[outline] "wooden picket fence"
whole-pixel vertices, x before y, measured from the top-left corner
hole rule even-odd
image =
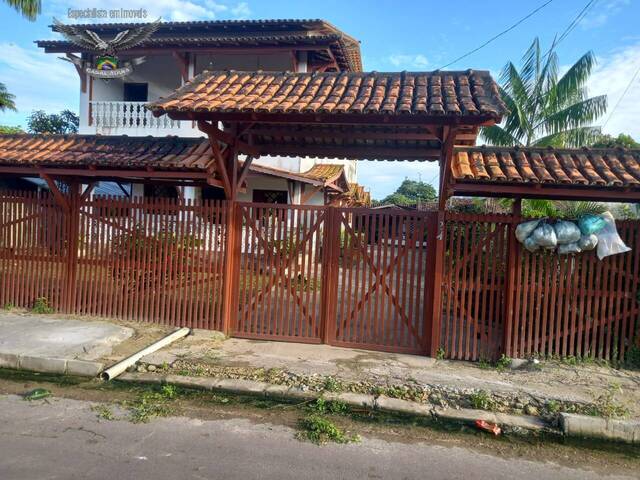
[[[316,343],[415,354],[441,354],[448,358],[473,360],[542,355],[583,356],[620,360],[637,337],[640,324],[640,221],[618,221],[619,233],[633,251],[599,261],[593,252],[570,256],[525,252],[515,240],[514,229],[520,219],[510,215],[487,215],[326,207],[155,199],[70,196],[62,205],[49,195],[30,192],[0,192],[0,306],[33,307],[36,302],[60,312],[222,330],[236,337]]]

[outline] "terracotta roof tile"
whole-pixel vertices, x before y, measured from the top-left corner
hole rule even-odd
[[[640,188],[640,150],[604,149],[563,149],[480,147],[457,148],[452,165],[452,174],[455,181],[464,183],[470,181],[524,183],[540,183],[597,187],[623,187]]]
[[[499,95],[498,88],[488,72],[470,70],[465,72],[399,72],[395,73],[359,72],[333,72],[319,73],[206,71],[167,97],[147,105],[157,115],[174,112],[204,112],[227,113],[251,112],[260,113],[338,113],[384,115],[419,115],[465,117],[487,116],[493,119],[500,119],[507,110]]]
[[[208,142],[197,138],[159,137],[128,137],[80,135],[0,135],[0,165],[78,166],[115,167],[122,168],[143,168],[150,167],[172,169],[194,169],[201,168],[212,160]]]

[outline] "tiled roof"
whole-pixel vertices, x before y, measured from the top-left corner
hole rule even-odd
[[[326,21],[309,19],[280,20],[239,20],[172,22],[162,22],[156,32],[146,41],[140,44],[136,49],[152,48],[227,47],[246,47],[286,45],[298,45],[303,46],[321,44],[329,44],[333,55],[342,70],[361,71],[362,65],[359,42]],[[111,38],[121,31],[141,25],[138,23],[108,23],[106,24],[83,24],[76,27],[92,30],[105,38]],[[82,50],[68,41],[61,40],[38,40],[37,45],[49,52],[77,52]],[[56,27],[52,25],[52,31],[58,31]]]
[[[629,187],[640,190],[640,150],[602,149],[505,148],[493,147],[473,147],[456,150],[452,166],[452,174],[455,182],[499,182],[520,184],[527,183],[570,185],[586,187]]]
[[[84,135],[38,135],[16,134],[14,135],[0,135],[0,165],[72,166],[84,166],[130,168],[139,168],[152,167],[160,169],[176,169],[195,170],[203,168],[212,158],[208,142],[198,138],[160,137],[127,137]]]
[[[489,117],[498,121],[507,110],[499,95],[497,85],[488,72],[470,70],[463,72],[405,72],[389,73],[367,72],[334,72],[320,73],[205,71],[172,94],[147,106],[157,115],[174,112],[253,113],[325,113],[371,115],[418,115],[438,117]]]
[[[330,181],[334,180],[344,173],[344,166],[340,164],[316,164],[309,170],[303,173],[303,175],[312,178],[324,181]]]

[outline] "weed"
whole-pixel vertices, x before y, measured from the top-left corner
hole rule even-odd
[[[469,398],[473,407],[473,408],[483,410],[493,410],[495,406],[495,403],[487,392],[483,390],[481,390],[471,394]]]
[[[147,423],[151,418],[170,415],[173,410],[168,404],[168,400],[174,400],[178,394],[178,389],[172,385],[163,385],[159,391],[144,391],[139,396],[130,406],[131,421],[135,423]]]
[[[8,302],[4,305],[3,309],[7,310],[11,310],[15,308],[15,306],[12,302]]]
[[[437,350],[436,357],[437,360],[444,360],[445,356],[445,351],[442,347]]]
[[[54,309],[50,306],[47,297],[40,297],[35,300],[32,310],[33,313],[38,314],[50,314],[54,312]]]
[[[359,441],[359,436],[355,435],[348,435],[331,421],[318,414],[311,414],[300,420],[298,425],[301,430],[298,438],[304,438],[318,445],[324,444],[330,441],[342,444]]]
[[[501,372],[510,367],[512,359],[504,354],[502,354],[500,358],[496,363],[495,368],[499,371]]]
[[[348,406],[344,402],[340,401],[328,401],[322,398],[318,398],[316,401],[309,405],[309,409],[317,413],[322,414],[326,414],[326,413],[343,415],[349,412]]]
[[[492,366],[491,362],[486,359],[482,358],[481,358],[478,363],[479,368],[481,369],[488,370],[492,368]]]
[[[111,421],[115,419],[114,415],[111,409],[108,405],[100,404],[92,407],[91,410],[95,412],[100,419],[107,420]]]
[[[551,400],[547,402],[546,407],[549,412],[553,414],[557,413],[561,410],[561,406],[559,402],[555,400]]]
[[[335,377],[330,376],[325,379],[323,387],[325,391],[333,392],[337,392],[341,390],[342,389],[342,385],[341,384]]]
[[[610,418],[621,418],[628,417],[630,413],[627,407],[617,402],[615,398],[616,393],[622,393],[622,389],[620,385],[617,384],[613,384],[608,387],[607,391],[596,399],[592,407],[587,412],[589,415]]]

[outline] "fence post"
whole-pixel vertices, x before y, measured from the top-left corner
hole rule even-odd
[[[237,265],[239,262],[239,254],[236,247],[239,246],[238,236],[241,231],[241,222],[239,222],[237,211],[237,203],[232,200],[227,200],[227,211],[226,234],[225,257],[225,263],[223,273],[223,297],[222,320],[222,330],[225,335],[229,335],[235,322],[235,317],[237,317],[237,301],[239,290],[239,283],[237,280]]]
[[[424,320],[424,335],[427,340],[425,346],[426,354],[432,357],[436,357],[440,346],[442,315],[442,279],[443,271],[445,231],[445,212],[441,210],[437,212],[429,212],[427,218],[427,262],[425,274],[425,285],[427,289],[425,293]]]
[[[322,257],[323,267],[321,290],[322,307],[321,308],[321,338],[323,343],[330,344],[334,340],[335,334],[335,328],[330,327],[336,323],[330,321],[334,317],[336,310],[337,291],[338,287],[337,282],[337,273],[339,257],[339,247],[340,229],[337,223],[338,213],[334,206],[327,206],[323,233],[323,253]]]
[[[521,220],[521,199],[516,199],[513,208],[513,214],[507,229],[507,257],[505,287],[504,312],[504,329],[502,343],[502,352],[509,358],[512,354],[512,344],[513,326],[515,314],[514,307],[516,281],[519,269],[520,247],[515,236],[515,229]]]
[[[64,310],[68,313],[74,313],[75,309],[78,254],[79,240],[80,194],[79,190],[81,186],[76,182],[69,182],[69,189],[68,208],[67,212],[68,219],[67,231],[68,239],[67,265],[66,274],[66,292]]]

